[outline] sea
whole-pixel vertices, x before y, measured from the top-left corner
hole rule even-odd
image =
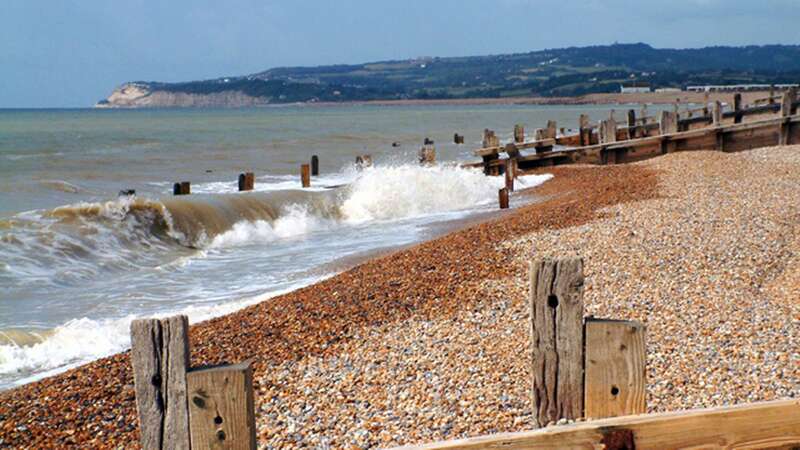
[[[561,127],[576,128],[581,113],[600,121],[615,107],[622,118],[626,106],[448,105],[360,105],[314,106],[295,105],[247,109],[112,109],[0,110],[0,389],[8,389],[123,350],[129,347],[129,324],[135,318],[186,314],[193,323],[231,312],[334,275],[352,263],[380,252],[424,241],[454,223],[495,212],[502,177],[485,177],[480,170],[459,168],[458,163],[478,160],[471,152],[480,146],[483,129],[494,129],[503,141],[511,141],[514,124],[524,124],[529,135],[552,119]],[[435,141],[437,165],[421,167],[416,156],[425,138]],[[300,164],[308,163],[317,154],[321,171],[304,190],[300,182]],[[244,172],[255,173],[255,190],[238,193],[237,177]],[[191,196],[173,196],[174,182],[191,181]],[[517,186],[533,187],[547,180],[547,175],[521,177]],[[374,165],[358,170],[355,157],[370,154]],[[455,145],[454,133],[465,135],[465,144]],[[512,207],[522,204],[512,196]]]

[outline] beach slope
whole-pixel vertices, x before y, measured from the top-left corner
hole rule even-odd
[[[798,396],[800,365],[796,348],[800,342],[800,169],[800,146],[728,154],[719,152],[678,153],[626,166],[550,168],[555,178],[525,195],[535,195],[543,200],[446,236],[366,262],[328,280],[191,328],[192,365],[235,362],[254,357],[257,419],[260,445],[267,447],[380,447],[531,428],[528,392],[526,269],[531,258],[577,254],[585,258],[587,312],[596,316],[641,320],[647,325],[648,405],[651,412]],[[0,438],[5,446],[43,448],[78,444],[85,447],[130,447],[138,439],[133,387],[128,355],[124,353],[0,394]]]

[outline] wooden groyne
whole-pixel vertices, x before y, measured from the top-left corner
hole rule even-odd
[[[636,161],[675,151],[715,149],[730,152],[775,145],[786,145],[800,142],[800,131],[797,94],[794,89],[788,89],[777,102],[774,96],[758,100],[752,105],[743,108],[737,96],[727,110],[719,102],[699,108],[679,112],[676,104],[675,111],[661,111],[658,117],[642,115],[637,118],[635,110],[627,110],[625,125],[619,125],[613,116],[594,125],[590,124],[585,114],[579,118],[579,129],[569,134],[556,134],[556,123],[550,120],[546,128],[537,130],[535,140],[501,145],[492,130],[484,130],[484,146],[473,153],[482,158],[482,162],[465,165],[473,167],[482,167],[487,175],[501,175],[506,165],[501,154],[517,161],[517,166],[522,169],[573,163],[600,164],[616,164]],[[523,154],[521,150],[535,150],[533,154]],[[515,142],[518,138],[518,124],[515,128]]]

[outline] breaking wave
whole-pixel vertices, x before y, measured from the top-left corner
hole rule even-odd
[[[460,211],[468,212],[497,202],[497,191],[504,183],[503,177],[485,177],[481,171],[450,166],[419,167],[412,164],[369,168],[357,174],[341,174],[340,179],[349,178],[347,183],[333,188],[309,190],[295,189],[284,180],[287,189],[266,188],[259,191],[232,194],[208,193],[159,199],[123,197],[104,202],[78,203],[49,210],[22,213],[0,221],[0,286],[19,291],[31,286],[82,289],[101,277],[117,280],[143,269],[172,270],[213,251],[247,245],[267,245],[278,240],[299,239],[320,230],[342,237],[347,227],[364,227],[373,222],[388,222],[419,218],[425,223],[425,216]],[[36,375],[117,352],[128,346],[128,325],[136,316],[123,310],[113,318],[77,318],[49,330],[0,329],[0,379],[22,372]],[[196,320],[218,316],[255,301],[251,300],[178,309]],[[520,177],[517,184],[530,188],[547,180],[549,175]]]

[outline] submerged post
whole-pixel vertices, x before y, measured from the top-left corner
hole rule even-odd
[[[319,174],[319,159],[317,155],[312,155],[311,160],[311,175],[314,176],[318,176]]]
[[[423,165],[431,165],[435,163],[436,155],[436,150],[433,141],[426,138],[424,144],[420,149],[418,153],[419,162]]]
[[[455,133],[454,136],[454,143],[457,144],[464,144],[464,136],[457,133]]]
[[[501,209],[505,209],[509,208],[509,192],[508,188],[503,188],[498,191],[499,201],[499,208]]]
[[[243,173],[239,175],[238,182],[238,191],[249,191],[254,189],[254,176],[253,172],[246,172],[248,173]]]
[[[131,361],[134,377],[136,403],[140,427],[140,442],[144,450],[160,449],[190,449],[189,419],[187,401],[186,372],[189,366],[188,327],[188,320],[185,315],[162,319],[141,319],[132,321],[130,329],[131,337]]]
[[[360,155],[355,158],[355,165],[357,170],[360,171],[368,167],[372,167],[372,159],[371,155],[368,154],[364,155]]]
[[[530,292],[529,297],[531,346],[533,415],[536,426],[541,427],[561,419],[577,419],[582,417],[584,384],[583,377],[583,261],[579,258],[537,260],[530,264]]]
[[[307,188],[310,187],[310,168],[309,164],[302,164],[301,167],[301,183],[303,188]]]

